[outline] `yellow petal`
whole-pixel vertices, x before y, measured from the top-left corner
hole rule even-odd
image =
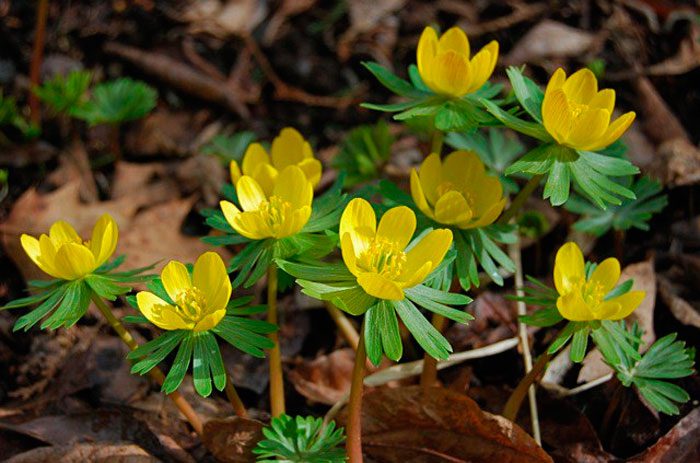
[[[280,134],[272,141],[271,151],[272,163],[279,171],[290,165],[295,165],[303,161],[305,158],[312,157],[311,146],[295,128],[287,127],[280,131]]]
[[[174,307],[155,295],[149,292],[141,291],[136,296],[138,308],[141,312],[150,322],[159,327],[166,330],[187,329],[192,329],[192,324],[183,320]]]
[[[451,153],[443,160],[441,171],[441,179],[450,183],[453,187],[452,189],[462,192],[477,179],[484,176],[485,168],[483,163],[475,152],[463,150],[459,150]]]
[[[597,79],[591,70],[587,68],[583,68],[571,75],[562,86],[562,89],[565,93],[570,101],[581,104],[587,104],[594,98],[598,91]]]
[[[473,212],[466,200],[460,192],[456,191],[449,191],[438,200],[435,206],[435,220],[442,223],[451,225],[470,220],[472,218]]]
[[[405,206],[399,206],[390,209],[384,213],[380,220],[377,230],[376,236],[385,240],[394,243],[402,251],[409,243],[416,229],[416,217],[414,212],[409,208]]]
[[[204,293],[206,301],[206,313],[211,313],[225,309],[229,301],[231,295],[232,289],[226,267],[221,257],[216,253],[210,251],[200,255],[195,263],[193,271],[192,280],[193,285]]]
[[[244,211],[254,211],[259,209],[261,204],[267,200],[263,190],[257,182],[251,176],[244,175],[239,180],[236,188],[239,202]]]
[[[55,263],[56,270],[67,280],[72,280],[84,277],[92,272],[96,267],[95,259],[93,253],[85,246],[73,242],[69,242],[62,245],[58,250],[56,254]]]
[[[231,183],[235,186],[242,175],[241,171],[237,162],[238,161],[232,160],[229,165],[229,169],[230,173]]]
[[[573,121],[572,129],[567,139],[567,143],[576,148],[585,150],[594,145],[605,133],[610,121],[610,114],[607,110],[601,109],[589,109],[583,113]]]
[[[620,276],[620,262],[615,258],[607,258],[597,266],[591,275],[590,279],[590,283],[600,287],[603,294],[607,294],[609,292],[616,286]]]
[[[468,93],[474,92],[483,86],[493,73],[498,57],[498,50],[499,46],[497,41],[492,41],[478,52],[470,62],[470,69],[472,74],[470,86],[467,90]]]
[[[267,221],[263,218],[259,212],[255,211],[251,212],[241,212],[233,218],[231,225],[239,234],[253,240],[258,240],[273,237],[273,233]]]
[[[584,260],[582,252],[576,243],[572,242],[568,242],[559,249],[555,258],[554,275],[555,286],[559,294],[563,295],[571,292],[585,280],[584,265]]]
[[[189,273],[186,267],[183,263],[173,260],[171,260],[163,269],[161,273],[161,279],[164,287],[169,297],[176,303],[180,293],[192,287],[192,281]]]
[[[476,216],[481,216],[495,204],[501,201],[503,194],[502,184],[498,178],[490,175],[484,174],[481,178],[475,179],[467,189],[473,199],[473,206]]]
[[[567,97],[560,88],[555,90],[546,92],[543,100],[542,109],[543,124],[548,133],[560,144],[565,143],[571,130],[572,120],[572,115],[567,101]]]
[[[596,151],[605,148],[617,140],[627,130],[634,120],[636,115],[635,112],[628,112],[618,118],[611,123],[603,136],[597,144],[589,148],[592,151]]]
[[[62,220],[56,222],[50,227],[49,236],[55,247],[57,250],[63,243],[82,243],[82,240],[73,227],[68,223]]]
[[[431,266],[430,271],[434,270],[442,261],[450,247],[452,242],[452,232],[448,229],[436,229],[427,234],[406,253],[406,261],[400,280],[405,281],[409,280],[411,276],[418,272],[425,262],[431,262]]]
[[[434,267],[432,262],[428,261],[428,262],[423,263],[423,265],[411,275],[404,275],[408,279],[404,281],[402,280],[396,282],[402,289],[407,289],[415,286],[423,282],[428,276]]]
[[[197,332],[201,332],[210,330],[217,326],[219,322],[223,319],[226,314],[226,310],[219,310],[206,316],[198,322],[192,329],[193,331]]]
[[[95,258],[96,264],[98,267],[107,261],[112,255],[116,249],[118,238],[118,226],[112,217],[108,214],[104,214],[96,223],[93,229],[90,244],[90,248]]]
[[[619,305],[619,310],[609,319],[616,320],[625,318],[631,314],[642,302],[647,294],[643,291],[631,291],[611,300]]]
[[[300,232],[306,224],[311,216],[312,210],[311,206],[304,206],[293,212],[288,228],[287,234],[281,237],[291,236],[295,234]]]
[[[566,81],[566,73],[562,68],[558,68],[551,76],[544,94],[552,92],[555,90],[561,89],[563,85]]]
[[[556,305],[562,317],[568,320],[575,321],[585,321],[594,320],[595,317],[588,306],[583,299],[580,291],[574,291],[560,296],[557,300]]]
[[[437,47],[438,39],[436,31],[431,27],[426,27],[423,31],[419,40],[417,50],[417,65],[420,76],[426,85],[431,86],[427,83],[431,80],[430,76],[433,65],[433,61],[437,51]]]
[[[273,194],[290,203],[294,209],[311,205],[313,198],[313,187],[302,170],[298,167],[294,165],[289,165],[280,172],[279,177],[274,186]]]
[[[464,223],[458,224],[459,227],[464,229],[484,227],[493,223],[496,221],[502,212],[505,206],[506,198],[503,198],[498,202],[494,204],[485,212],[479,217],[475,220],[468,223]]]
[[[455,97],[460,97],[466,94],[471,82],[471,73],[469,61],[466,57],[453,51],[448,51],[443,53],[438,53],[434,62],[434,69],[432,72],[432,76],[435,88],[433,90],[440,93]]]
[[[413,168],[410,175],[410,182],[411,194],[415,204],[424,214],[430,218],[435,218],[425,196],[417,171]]]
[[[339,228],[339,233],[341,237],[347,233],[351,238],[356,255],[360,254],[368,247],[371,240],[375,237],[376,231],[376,215],[369,202],[361,198],[355,198],[348,203],[341,217]]]
[[[432,153],[424,160],[420,167],[418,175],[428,202],[433,206],[439,198],[437,191],[438,186],[442,183],[442,166],[439,153]]]
[[[41,255],[41,249],[39,240],[27,234],[22,234],[20,240],[23,248],[29,257],[42,271],[54,277],[59,278],[61,277],[56,272],[53,266],[49,264],[47,265]]]
[[[394,282],[377,273],[361,273],[357,278],[357,282],[367,294],[380,299],[391,300],[403,300],[405,296],[401,288]]]
[[[249,176],[253,174],[259,165],[264,164],[270,164],[270,157],[260,143],[251,143],[246,150],[243,158],[242,167],[243,175],[247,175]]]
[[[463,55],[468,58],[470,55],[470,45],[467,36],[463,30],[458,27],[452,27],[443,34],[438,41],[437,49],[437,53],[451,51]]]
[[[232,203],[223,199],[219,204],[225,218],[229,225],[233,226],[235,216],[236,216],[242,212]]]
[[[278,171],[270,164],[259,164],[257,167],[252,175],[251,175],[260,186],[264,192],[265,196],[269,198],[273,193],[275,183],[279,175]]]
[[[51,275],[57,276],[58,278],[62,278],[59,271],[56,267],[55,260],[57,249],[54,245],[53,242],[49,236],[43,233],[39,238],[40,252],[40,258],[46,267],[51,269]]]
[[[592,319],[599,320],[605,320],[612,319],[619,311],[620,313],[621,305],[613,300],[609,301],[604,301],[600,303],[595,307],[592,308]]]
[[[596,94],[594,98],[590,101],[589,106],[592,108],[606,109],[611,115],[614,109],[615,99],[616,95],[614,90],[610,89],[603,89]]]
[[[345,264],[348,269],[352,274],[357,276],[361,273],[356,264],[357,258],[350,233],[346,233],[341,236],[340,242],[342,257]]]
[[[322,172],[322,165],[320,161],[316,159],[311,158],[307,158],[300,162],[298,166],[305,174],[307,178],[312,184],[315,187],[319,182],[321,178]]]

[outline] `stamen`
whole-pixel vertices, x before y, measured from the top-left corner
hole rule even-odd
[[[375,238],[370,245],[359,257],[357,263],[360,268],[369,272],[375,272],[392,279],[396,278],[402,273],[403,267],[406,261],[406,256],[405,252],[397,247],[395,243],[384,240],[380,238]]]
[[[195,287],[190,287],[181,292],[176,298],[175,301],[178,312],[184,320],[194,323],[199,322],[203,317],[206,307],[206,297],[202,291]]]

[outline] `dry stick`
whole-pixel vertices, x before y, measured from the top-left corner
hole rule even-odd
[[[518,236],[516,242],[508,246],[510,256],[514,263],[516,268],[515,275],[515,283],[516,295],[520,298],[524,297],[523,287],[524,285],[521,250]],[[541,446],[541,439],[536,394],[536,389],[534,385],[530,385],[528,389],[528,394],[533,435],[534,440]],[[518,322],[518,335],[523,357],[525,372],[528,373],[532,370],[532,359],[528,339],[527,326],[522,322]],[[517,313],[518,317],[526,315],[527,311],[526,304],[520,299],[517,303]]]
[[[35,95],[33,89],[39,85],[41,67],[43,58],[45,43],[46,27],[48,11],[48,0],[39,0],[36,19],[36,29],[30,68],[30,87],[28,100],[32,122],[38,125],[41,120],[41,109],[37,95]]]
[[[227,371],[227,378],[225,387],[225,391],[226,395],[234,409],[236,415],[242,418],[248,418],[248,414],[246,409],[240,397],[237,392],[232,380],[232,376]]]
[[[132,351],[138,348],[138,344],[122,324],[114,315],[109,307],[97,294],[93,293],[92,300],[117,334],[121,339]],[[201,436],[203,432],[203,426],[200,418],[188,402],[179,392],[176,391],[167,395],[174,403],[190,423],[195,431]],[[154,367],[148,374],[159,384],[162,385],[165,379],[163,372],[158,367]]]
[[[274,331],[268,335],[269,339],[274,343],[274,347],[269,351],[269,381],[270,393],[271,413],[273,417],[277,417],[285,413],[285,401],[281,354],[279,343],[278,331]],[[267,276],[267,301],[268,305],[267,316],[267,322],[276,326],[278,325],[277,296],[278,278],[276,265],[272,262],[268,268]]]
[[[348,410],[346,449],[349,463],[363,463],[361,436],[361,413],[366,353],[364,338],[364,323],[363,323],[353,369],[349,399]]]
[[[521,405],[531,386],[544,372],[548,363],[552,356],[548,353],[544,353],[536,361],[532,368],[520,382],[509,398],[503,410],[502,416],[514,422],[516,418]]]

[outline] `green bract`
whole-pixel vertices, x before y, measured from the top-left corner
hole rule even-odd
[[[410,82],[400,78],[378,64],[371,62],[366,62],[362,64],[387,88],[397,95],[406,98],[407,101],[391,104],[382,104],[364,103],[360,106],[370,109],[387,112],[395,112],[394,119],[403,121],[416,117],[434,117],[434,127],[444,132],[457,131],[469,132],[485,125],[492,125],[497,122],[484,108],[484,101],[490,102],[501,90],[501,86],[487,83],[477,91],[458,98],[433,93],[422,81],[415,65],[409,67]]]
[[[157,94],[156,90],[142,82],[126,78],[121,78],[116,80],[102,83],[94,87],[90,99],[72,111],[73,116],[86,121],[89,125],[110,124],[114,125],[141,118],[148,114],[156,105]]]
[[[162,386],[162,391],[168,394],[178,389],[192,362],[194,389],[201,395],[206,397],[212,393],[212,381],[217,390],[223,390],[226,385],[227,376],[216,335],[242,352],[261,358],[265,357],[263,349],[271,349],[274,345],[265,335],[276,331],[277,327],[264,321],[247,318],[247,316],[266,312],[266,306],[245,306],[252,300],[251,296],[230,300],[225,317],[213,328],[207,331],[177,330],[167,331],[128,354],[128,358],[136,361],[131,369],[132,373],[145,374],[155,367],[177,348],[177,353]],[[149,290],[168,303],[173,304],[164,288],[160,279],[155,278],[148,285]],[[135,323],[149,323],[144,316],[126,316],[125,321]],[[128,302],[138,310],[135,297],[127,297]]]
[[[49,105],[56,114],[64,114],[73,115],[75,111],[80,111],[80,107],[85,103],[84,98],[92,77],[91,72],[79,70],[70,72],[66,77],[60,74],[55,75],[52,79],[45,82],[40,86],[34,88],[33,90],[40,100]]]
[[[277,463],[281,462],[292,463],[341,463],[346,461],[345,449],[337,447],[345,440],[343,427],[336,429],[333,421],[324,426],[323,420],[319,418],[298,416],[294,417],[284,414],[278,417],[272,418],[270,425],[262,430],[265,438],[259,442],[253,451],[257,456],[257,461],[261,463]]]
[[[510,67],[507,72],[516,97],[522,108],[532,120],[528,121],[519,117],[517,108],[512,111],[506,111],[491,101],[482,98],[482,103],[491,114],[508,127],[538,140],[540,144],[506,169],[506,175],[521,173],[546,176],[544,197],[556,206],[564,204],[569,197],[572,182],[600,208],[605,209],[608,204],[621,205],[622,198],[635,199],[635,193],[609,177],[621,177],[638,173],[639,169],[622,156],[618,148],[619,142],[600,152],[580,151],[558,144],[547,132],[542,124],[541,110],[544,93],[535,83],[523,75],[520,70]]]

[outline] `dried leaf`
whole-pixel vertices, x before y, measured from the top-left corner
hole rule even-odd
[[[565,24],[545,19],[532,28],[515,46],[512,50],[503,60],[503,65],[519,65],[553,58],[576,57],[586,53],[595,43],[595,35],[585,31],[571,27]]]
[[[255,455],[252,454],[252,450],[262,438],[262,429],[264,425],[259,421],[237,417],[229,417],[231,418],[211,420],[205,423],[202,439],[204,444],[218,461],[226,463],[255,463]]]
[[[42,447],[19,454],[6,460],[6,463],[53,463],[57,462],[66,463],[153,463],[161,461],[137,445],[129,443],[83,443],[79,444]]]
[[[700,461],[700,408],[695,408],[672,428],[666,435],[661,438],[652,446],[642,453],[628,460],[629,463],[674,463]]]
[[[670,280],[662,276],[659,276],[659,293],[662,300],[669,308],[674,317],[684,324],[690,326],[694,326],[700,329],[700,314],[696,308],[680,296],[678,295],[678,291]]]
[[[190,1],[182,15],[182,19],[190,24],[190,33],[207,33],[219,38],[224,39],[234,36],[242,36],[250,34],[265,17],[267,13],[267,2],[256,0],[197,0]]]
[[[320,356],[309,362],[305,361],[289,372],[289,379],[299,393],[311,401],[331,405],[335,404],[346,394],[350,387],[352,371],[354,362],[354,350],[348,348],[336,350],[328,355]]]

